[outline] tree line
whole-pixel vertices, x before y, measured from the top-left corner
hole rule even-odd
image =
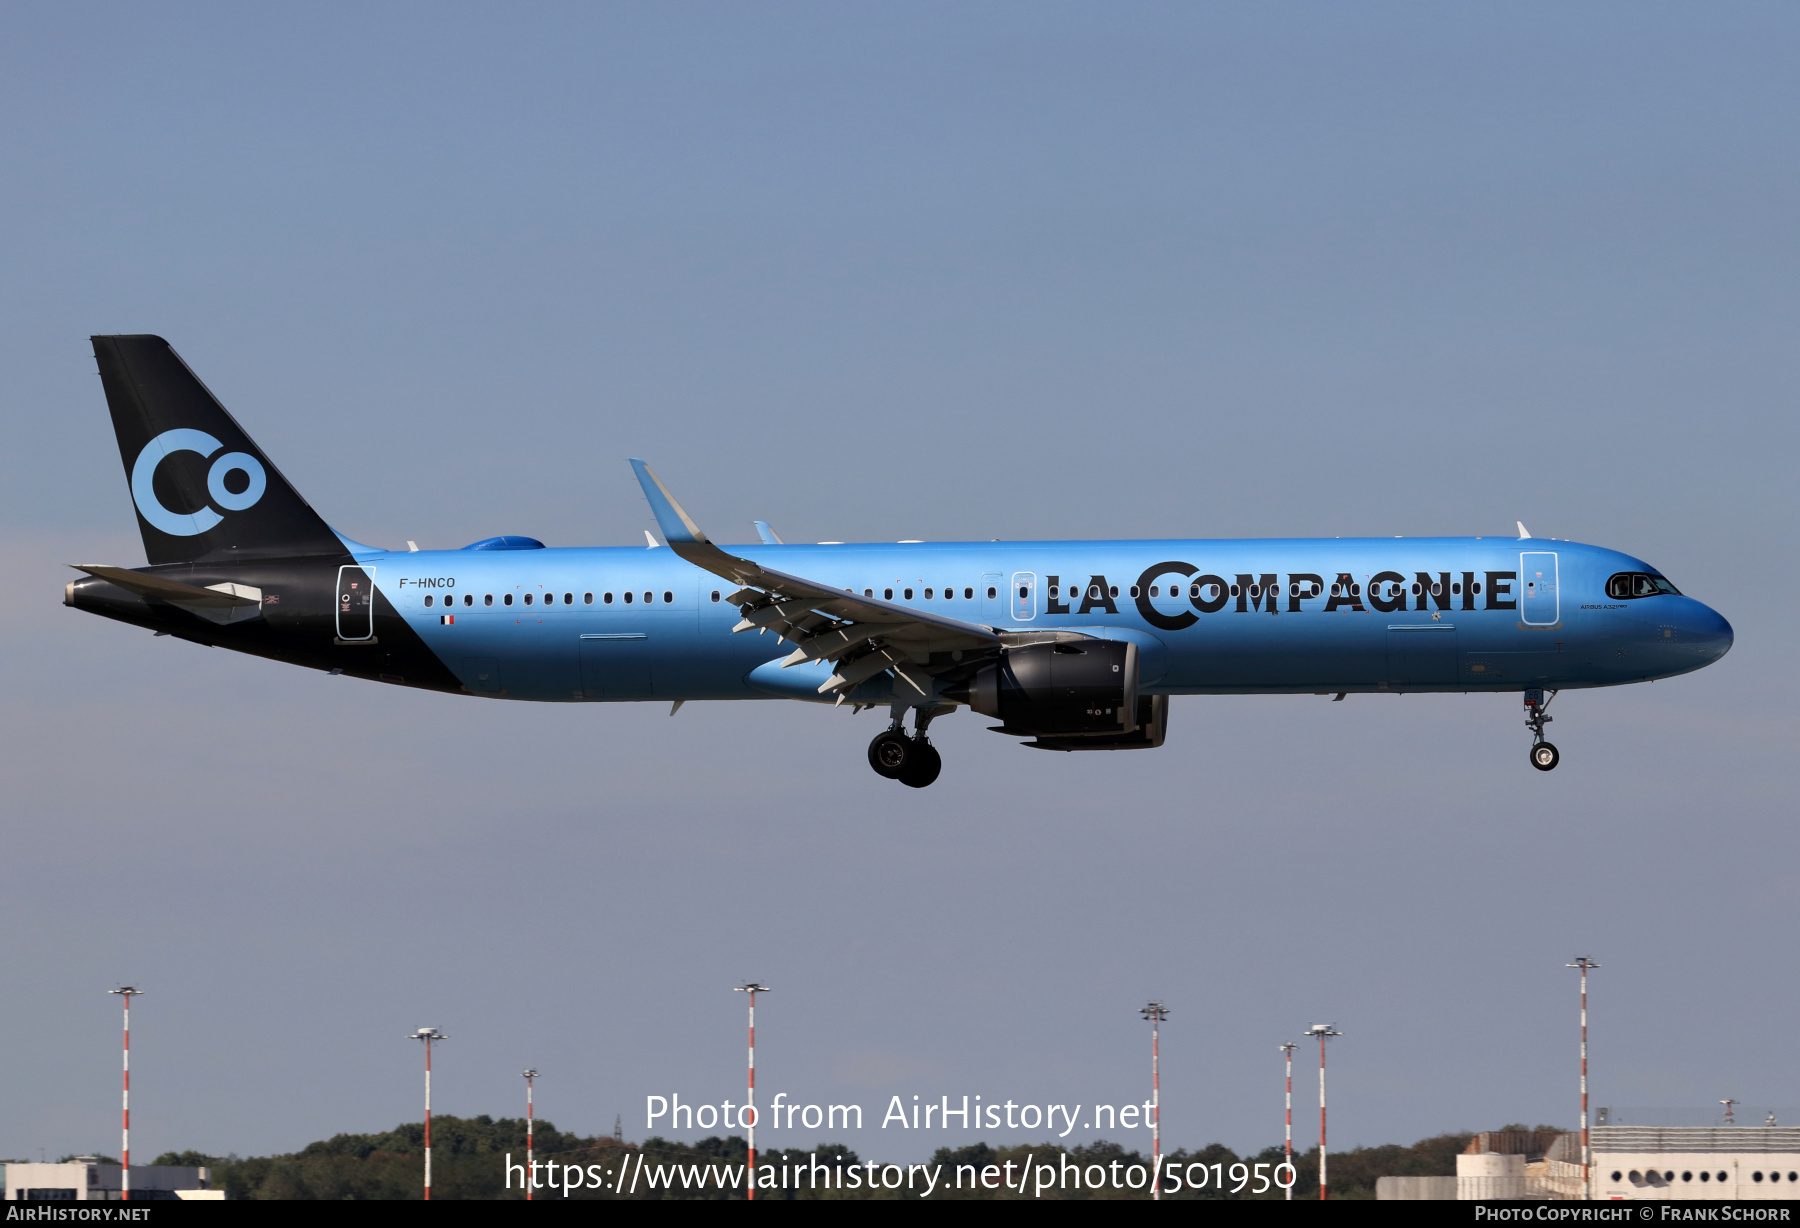
[[[164,1153],[153,1163],[210,1167],[214,1185],[233,1199],[302,1200],[404,1200],[420,1198],[423,1170],[423,1122],[380,1133],[335,1135],[289,1154],[257,1157],[216,1156],[190,1151]],[[524,1118],[460,1117],[433,1116],[433,1198],[490,1200],[523,1199],[521,1188],[506,1189],[505,1157],[524,1163]],[[657,1165],[744,1165],[748,1149],[742,1136],[709,1137],[690,1144],[654,1137],[634,1145],[606,1135],[587,1137],[561,1131],[541,1118],[534,1126],[536,1160],[593,1167],[614,1175]],[[957,1168],[1035,1164],[1101,1166],[1112,1173],[1150,1164],[1141,1151],[1103,1140],[1071,1147],[1050,1143],[997,1147],[982,1143],[936,1150],[930,1161],[944,1172],[930,1198],[1016,1200],[1036,1197],[1029,1188],[967,1189],[952,1188]],[[1409,1146],[1390,1145],[1335,1151],[1329,1155],[1330,1195],[1338,1199],[1372,1199],[1379,1176],[1451,1175],[1471,1133],[1432,1136]],[[1165,1154],[1164,1168],[1202,1164],[1225,1180],[1163,1196],[1170,1200],[1282,1199],[1279,1187],[1256,1192],[1253,1181],[1234,1191],[1233,1164],[1270,1171],[1285,1158],[1279,1145],[1241,1155],[1221,1144]],[[568,1198],[648,1200],[720,1200],[743,1197],[742,1191],[711,1188],[651,1188],[641,1180],[634,1191],[583,1188],[570,1191]],[[759,1149],[757,1165],[842,1168],[863,1164],[856,1152],[836,1143],[811,1149]],[[848,1188],[840,1183],[831,1188],[758,1189],[758,1199],[799,1200],[918,1199],[919,1189]],[[1295,1200],[1318,1198],[1316,1149],[1295,1156]],[[1148,1189],[1064,1189],[1044,1190],[1043,1199],[1143,1199]],[[538,1189],[537,1198],[563,1198],[561,1191]]]

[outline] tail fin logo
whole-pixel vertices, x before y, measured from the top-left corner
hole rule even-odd
[[[173,512],[162,504],[154,490],[155,473],[164,459],[178,452],[195,452],[205,459],[219,452],[225,445],[204,431],[186,428],[168,430],[148,441],[136,460],[131,473],[131,489],[135,504],[146,521],[165,534],[182,537],[203,534],[222,522],[225,517],[209,506],[190,513]],[[228,511],[243,511],[255,505],[265,492],[267,481],[265,469],[256,458],[244,452],[230,452],[216,457],[207,473],[207,492],[213,504]],[[234,472],[244,475],[244,488],[234,492],[225,484]]]

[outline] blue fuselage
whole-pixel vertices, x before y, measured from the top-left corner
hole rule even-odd
[[[1620,552],[1571,542],[1511,537],[922,543],[732,547],[737,554],[790,574],[1008,632],[1068,631],[1137,642],[1143,689],[1147,694],[1508,691],[1606,686],[1678,675],[1718,660],[1733,643],[1728,621],[1699,601],[1670,591],[1624,598],[1607,595],[1609,577],[1654,569]],[[728,584],[662,548],[522,549],[355,553],[386,604],[472,694],[527,700],[671,700],[817,698],[817,671],[773,667],[791,648],[768,634],[731,632],[739,617]]]

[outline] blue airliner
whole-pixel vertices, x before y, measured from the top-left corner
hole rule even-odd
[[[752,700],[783,699],[887,710],[890,722],[867,749],[875,772],[917,788],[936,780],[942,762],[926,736],[930,722],[965,705],[1033,748],[1062,751],[1156,748],[1165,740],[1171,695],[1520,692],[1536,769],[1553,770],[1560,753],[1543,735],[1557,691],[1667,679],[1719,660],[1734,640],[1729,622],[1641,560],[1613,550],[1554,539],[1512,537],[785,544],[761,521],[757,546],[715,545],[644,462],[631,461],[667,547],[552,549],[527,536],[495,536],[455,551],[392,551],[364,545],[328,528],[164,340],[153,336],[100,336],[92,340],[150,566],[90,565],[65,590],[65,604],[174,637],[365,679],[480,698],[564,702]]]

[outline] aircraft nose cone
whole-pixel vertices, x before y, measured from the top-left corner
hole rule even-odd
[[[1729,622],[1724,617],[1702,603],[1694,602],[1694,609],[1687,622],[1684,632],[1698,648],[1712,660],[1722,658],[1732,647],[1734,640],[1734,632]]]

